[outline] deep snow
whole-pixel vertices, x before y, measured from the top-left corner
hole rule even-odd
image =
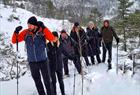
[[[98,65],[91,66],[84,69],[84,70],[88,72],[88,74],[84,76],[84,95],[140,95],[140,73],[138,73],[132,77],[131,76],[132,72],[130,71],[129,70],[126,74],[122,74],[122,73],[120,70],[117,76],[115,68],[116,68],[116,49],[114,46],[113,51],[113,60],[112,58],[113,69],[106,73],[107,65],[106,63],[102,63]],[[1,15],[0,22],[0,33],[3,33],[10,39],[6,41],[9,42],[11,42],[11,36],[16,26],[21,25],[25,28],[27,27],[27,22],[28,18],[34,15],[35,17],[35,15],[30,12],[27,11],[22,9],[17,8],[17,13],[13,13],[11,8],[3,8],[3,5],[0,5],[0,17]],[[32,79],[29,70],[26,74],[19,79],[19,95],[38,95],[34,83]],[[4,81],[0,81],[0,95],[16,95],[16,79],[13,79],[13,80],[2,82]],[[74,76],[73,76],[75,68],[71,61],[69,61],[69,63],[70,77],[64,79],[65,89],[66,91],[66,95],[73,95],[73,84]],[[58,20],[43,18],[36,16],[39,19],[37,20],[41,20],[46,23],[44,24],[48,27],[53,31],[55,30],[60,31],[62,28],[62,20]],[[76,91],[75,95],[81,95],[81,75],[77,74],[77,71],[76,74]],[[15,16],[20,18],[20,21],[14,20],[12,21],[14,22],[8,22],[7,20],[11,14],[14,14]],[[20,55],[24,56],[24,58],[26,54],[24,50],[24,43],[20,43],[22,44],[19,44]],[[68,31],[71,27],[71,24],[66,20],[65,21],[65,25]],[[59,85],[57,85],[57,90],[59,94],[57,95],[60,95]],[[130,63],[132,62],[126,59],[125,61],[129,61]],[[118,52],[123,54],[125,53],[123,52]],[[0,75],[2,76],[1,72]],[[120,63],[122,62],[120,61],[119,61]],[[4,64],[2,63],[0,63],[0,64]],[[84,65],[84,60],[83,63]]]

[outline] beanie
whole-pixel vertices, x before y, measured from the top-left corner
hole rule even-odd
[[[44,23],[41,21],[39,21],[37,22],[38,26],[42,27],[44,30],[45,26]]]
[[[67,32],[63,29],[62,31],[61,29],[61,33],[65,33]]]
[[[37,26],[38,26],[37,20],[36,17],[33,16],[29,18],[27,23],[30,24]]]
[[[55,31],[51,33],[56,37],[58,37],[58,33]]]
[[[79,24],[80,23],[76,22],[75,21],[74,26],[78,27],[76,26],[79,26]]]

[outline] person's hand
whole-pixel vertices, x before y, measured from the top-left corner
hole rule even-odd
[[[77,56],[76,55],[73,55],[69,56],[69,59],[72,60],[76,60],[77,58]]]
[[[120,40],[119,38],[116,39],[117,44],[117,46]]]
[[[18,34],[19,32],[22,28],[22,26],[18,26],[17,28],[16,26],[14,33]]]

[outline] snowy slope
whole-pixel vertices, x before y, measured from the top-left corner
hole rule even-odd
[[[132,78],[130,75],[131,73],[129,72],[124,75],[123,75],[119,73],[118,76],[115,72],[115,69],[112,70],[107,73],[106,71],[107,65],[103,63],[100,64],[95,66],[92,66],[88,67],[88,74],[84,76],[84,95],[140,95],[140,79],[139,75],[136,75],[136,76]],[[20,95],[38,95],[34,84],[32,79],[30,75],[30,72],[23,77],[20,78],[19,83],[19,91]],[[8,95],[13,94],[11,95],[16,95],[16,80],[12,80],[10,81],[1,83],[1,95]],[[73,66],[70,61],[69,67],[70,65],[70,78],[65,78],[64,81],[65,85],[66,95],[73,95],[73,84],[74,76],[73,78],[74,70]],[[76,74],[76,90],[75,95],[81,95],[81,75]],[[60,95],[59,85],[57,85],[57,90],[59,94],[57,95]],[[115,61],[113,58],[113,62],[115,63]],[[115,49],[112,50],[115,51]],[[116,56],[112,57],[115,58],[115,57]]]
[[[67,30],[71,29],[72,25],[72,24],[67,21],[69,20],[64,20],[64,25],[62,25],[63,23],[63,21],[61,20],[50,19],[46,18],[42,18],[37,16],[32,13],[22,9],[18,8],[17,7],[17,12],[15,12],[17,13],[13,12],[13,9],[9,7],[8,8],[4,8],[4,7],[1,3],[0,6],[0,25],[1,23],[0,28],[0,33],[4,33],[7,37],[11,38],[12,35],[14,30],[16,29],[14,28],[20,25],[23,26],[23,29],[27,28],[27,20],[32,16],[33,16],[37,17],[38,21],[43,21],[46,26],[52,31],[58,31],[58,32],[62,30],[62,29],[66,29]],[[23,52],[24,48],[24,44],[22,43],[20,43],[19,48],[20,53],[23,57],[25,54],[24,50]],[[15,16],[13,17],[18,17],[19,19],[20,20],[13,19],[12,23],[11,21],[10,23],[8,20],[12,14],[13,15]],[[9,42],[11,42],[11,39],[9,39],[8,43]]]
[[[116,59],[116,48],[113,48],[113,69],[107,73],[106,71],[107,67],[107,64],[103,63],[102,63],[98,65],[88,67],[85,69],[88,73],[88,74],[84,76],[84,95],[140,95],[140,73],[137,74],[133,77],[131,77],[131,72],[128,71],[125,75],[122,75],[120,71],[118,75],[117,75],[115,71]],[[3,8],[3,5],[0,5],[0,33],[5,33],[6,36],[10,39],[6,42],[10,43],[11,41],[11,36],[16,26],[21,25],[25,28],[27,27],[27,21],[29,17],[35,15],[31,13],[22,9],[17,9],[17,13],[13,13],[11,8],[5,9],[7,8]],[[38,95],[33,81],[29,71],[23,76],[19,78],[19,95]],[[0,95],[16,95],[16,79],[13,79],[13,80],[2,82],[4,81],[0,81]],[[73,84],[74,76],[73,76],[75,68],[71,61],[69,61],[69,63],[70,77],[64,79],[66,94],[67,95],[73,95]],[[62,21],[60,20],[58,20],[43,18],[36,16],[38,19],[44,21],[46,26],[48,26],[52,31],[57,30],[61,30],[62,28]],[[77,71],[76,74],[76,91],[75,95],[81,95],[81,75],[77,74]],[[13,20],[13,22],[8,22],[7,20],[11,14],[13,14],[21,19],[19,20],[21,21]],[[19,46],[20,52],[24,57],[26,53],[22,50],[24,50],[24,45],[22,42]],[[59,85],[57,85],[57,90],[59,94],[57,95],[60,95]],[[67,20],[66,26],[69,26],[70,22],[69,24]],[[70,27],[66,28],[69,29]],[[0,76],[2,75],[1,73]]]

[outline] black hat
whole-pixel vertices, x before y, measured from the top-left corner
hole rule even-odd
[[[74,26],[78,27],[76,26],[79,26],[79,24],[80,23],[76,22],[75,21]]]
[[[67,32],[63,29],[62,31],[61,29],[61,33],[65,33]]]
[[[29,18],[27,23],[30,24],[38,26],[37,20],[36,17],[33,16]]]
[[[58,37],[58,33],[55,31],[51,33],[56,37]]]
[[[44,23],[41,21],[36,22],[38,23],[38,26],[42,27],[44,30],[45,27]]]

